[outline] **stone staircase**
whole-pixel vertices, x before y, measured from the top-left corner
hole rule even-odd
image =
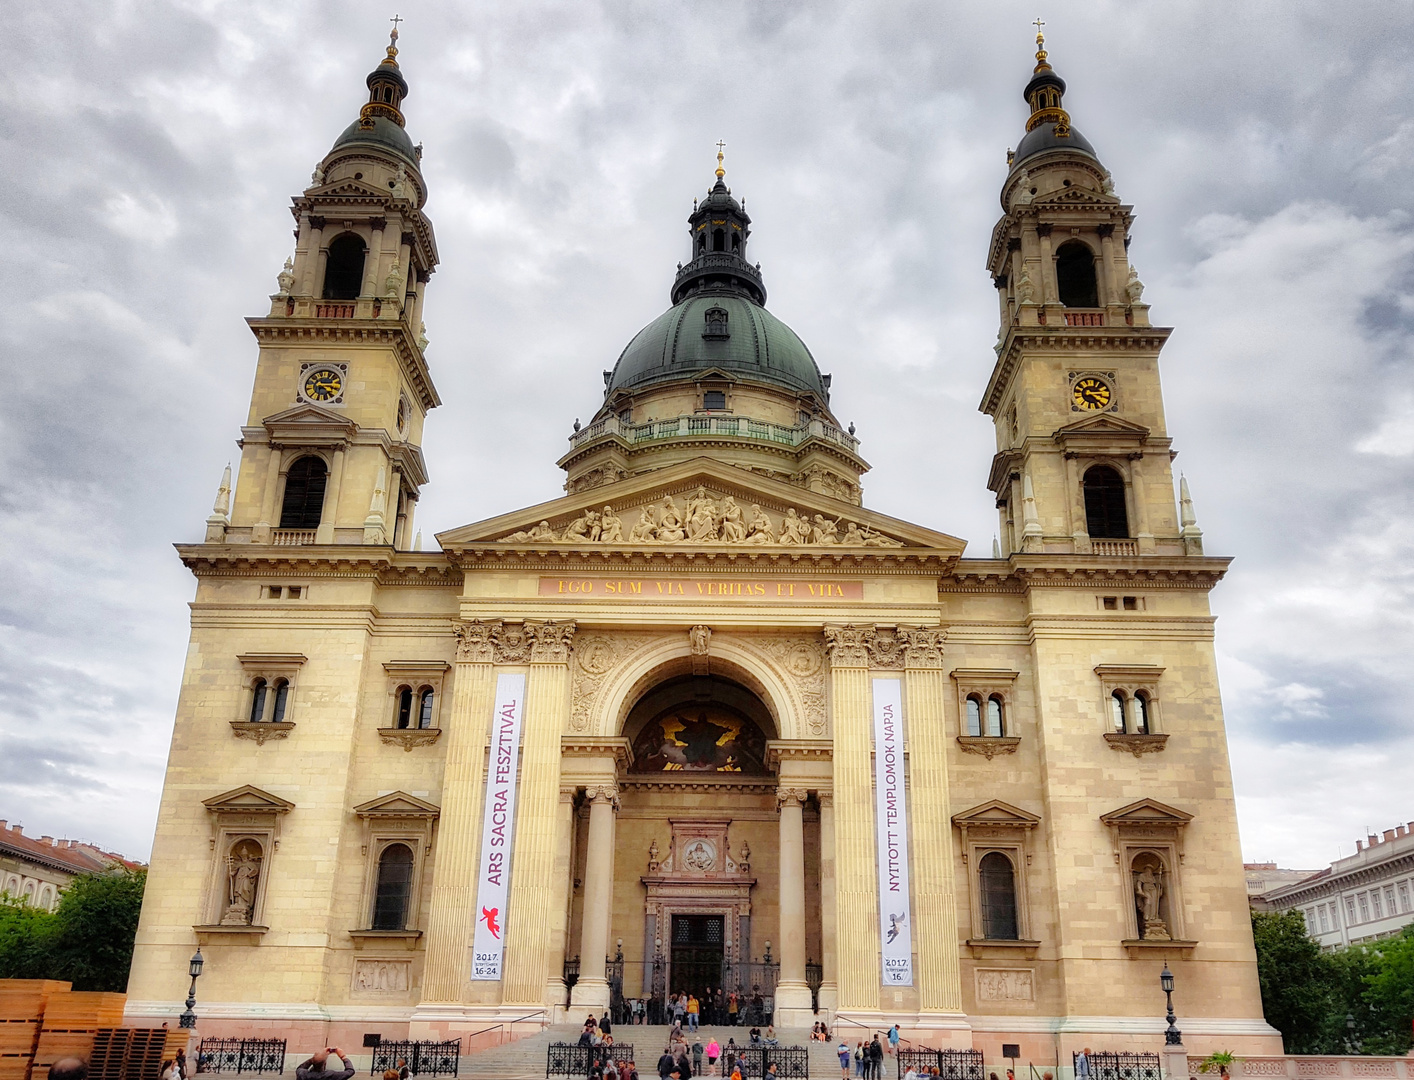
[[[550,1026],[539,1033],[500,1046],[462,1055],[458,1080],[544,1080],[548,1047],[553,1042],[577,1042],[581,1028],[577,1023]],[[633,1045],[636,1063],[642,1080],[657,1080],[656,1063],[667,1043],[669,1027],[622,1025],[613,1029],[614,1041]],[[777,1030],[778,1041],[781,1046],[806,1046],[810,1054],[810,1075],[813,1080],[829,1080],[840,1075],[835,1045],[809,1041],[809,1028]],[[747,1041],[747,1028],[705,1027],[698,1033],[704,1045],[714,1035],[724,1047],[729,1037],[744,1045]]]

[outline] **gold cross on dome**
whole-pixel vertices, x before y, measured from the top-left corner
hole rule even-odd
[[[1038,38],[1042,37],[1042,29],[1045,25],[1044,21],[1039,18],[1033,22],[1037,28]]]
[[[389,21],[393,23],[393,28],[390,35],[390,39],[393,43],[397,41],[399,34],[398,28],[401,21],[406,21],[401,19],[400,15],[396,13]]]
[[[718,151],[717,159],[718,161],[718,167],[716,171],[716,176],[720,178],[724,177],[724,170],[723,166],[725,142],[719,139],[717,143]]]

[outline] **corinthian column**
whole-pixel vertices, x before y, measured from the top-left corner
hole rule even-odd
[[[832,1014],[836,1011],[838,1003],[837,920],[837,908],[834,809],[833,791],[822,791],[817,792],[820,808],[820,848],[822,981],[818,996],[821,1011]]]
[[[530,672],[527,685],[516,830],[506,928],[503,1000],[505,1004],[544,1005],[552,945],[546,930],[551,924],[554,904],[555,822],[560,786],[560,740],[569,712],[569,659],[574,623],[526,623],[518,640],[529,648]]]
[[[618,791],[612,784],[588,788],[586,794],[590,805],[588,835],[586,849],[584,905],[579,977],[571,993],[571,1007],[608,1008],[611,992],[604,974],[612,909],[615,814],[618,808]]]

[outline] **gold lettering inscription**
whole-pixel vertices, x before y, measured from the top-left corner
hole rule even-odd
[[[702,578],[630,578],[542,577],[539,581],[539,595],[571,600],[650,601],[726,604],[736,601],[751,603],[807,603],[825,601],[855,601],[864,599],[863,581]]]

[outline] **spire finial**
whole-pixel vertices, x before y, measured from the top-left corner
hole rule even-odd
[[[1038,17],[1033,23],[1037,28],[1036,43],[1037,49],[1036,56],[1037,64],[1036,71],[1042,70],[1048,66],[1047,53],[1044,47],[1044,37],[1042,28],[1046,25],[1044,21]]]
[[[716,175],[718,179],[724,178],[725,172],[723,165],[725,142],[719,139],[717,143],[718,151],[717,158],[718,164]]]
[[[397,47],[396,47],[399,34],[398,26],[402,20],[400,15],[396,13],[389,21],[393,23],[393,27],[390,33],[390,43],[387,50],[387,58],[394,61],[398,53]]]

